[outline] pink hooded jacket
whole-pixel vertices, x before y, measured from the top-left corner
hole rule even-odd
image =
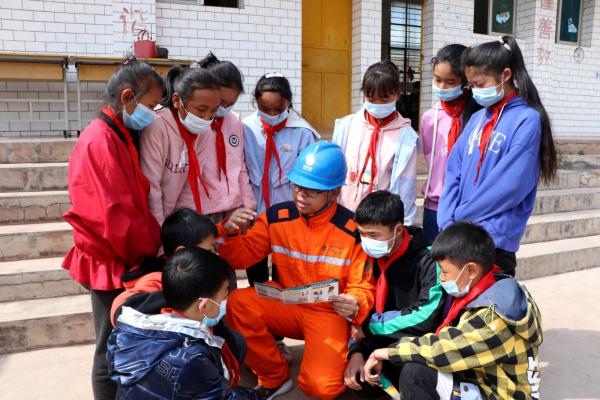
[[[404,205],[405,217],[405,225],[414,225],[416,216],[416,187],[417,135],[412,128],[409,120],[397,113],[397,118],[381,129],[376,153],[378,170],[372,190],[387,190],[400,196]],[[341,191],[339,202],[348,209],[355,211],[359,204],[369,193],[369,185],[371,178],[371,167],[369,163],[362,178],[361,184],[357,181],[366,159],[371,138],[374,128],[365,118],[365,112],[362,108],[355,113],[337,121],[334,132],[332,142],[340,145],[345,155],[348,169],[346,182]]]
[[[431,210],[437,211],[440,195],[441,195],[445,176],[445,169],[448,156],[447,145],[448,147],[448,136],[452,122],[452,119],[443,109],[439,101],[431,109],[424,113],[421,119],[420,132],[425,160],[428,166],[428,178],[426,183],[423,187],[423,195],[425,196],[424,207]]]
[[[141,169],[150,182],[149,208],[160,224],[173,211],[181,207],[195,208],[193,196],[188,183],[188,171],[189,165],[186,145],[179,132],[175,119],[169,109],[161,109],[152,124],[143,131],[140,142]],[[200,133],[194,143],[203,179],[207,186],[209,198],[200,186],[202,213],[208,215],[228,212],[242,206],[254,209],[256,204],[250,185],[243,152],[243,125],[237,113],[229,112],[225,117],[222,128],[226,150],[227,173],[228,183],[224,175],[219,181],[216,150],[216,131]]]

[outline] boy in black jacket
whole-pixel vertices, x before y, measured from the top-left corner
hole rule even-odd
[[[430,255],[430,244],[420,227],[404,227],[404,208],[400,197],[387,191],[377,191],[368,195],[359,205],[355,214],[355,221],[361,236],[361,243],[365,252],[374,259],[374,276],[377,281],[376,301],[375,308],[362,326],[353,326],[352,331],[353,340],[349,350],[349,361],[345,374],[345,384],[360,395],[370,396],[381,389],[372,387],[364,382],[363,368],[365,361],[374,349],[389,346],[403,336],[417,336],[434,331],[440,323],[446,297],[439,279],[440,269]],[[400,371],[392,367],[383,373],[394,382]]]

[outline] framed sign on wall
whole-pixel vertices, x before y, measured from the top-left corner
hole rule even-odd
[[[494,35],[494,34],[503,35],[509,34],[510,35],[514,35],[515,7],[515,0],[492,0],[489,9],[489,34]]]
[[[557,27],[557,42],[559,43],[577,45],[580,43],[581,32],[582,0],[561,0],[559,5]]]

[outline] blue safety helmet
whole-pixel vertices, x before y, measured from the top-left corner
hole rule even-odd
[[[345,157],[341,149],[338,145],[324,141],[319,141],[308,146],[301,152],[288,178],[292,183],[305,188],[317,190],[332,190],[341,187],[345,182],[347,170]]]

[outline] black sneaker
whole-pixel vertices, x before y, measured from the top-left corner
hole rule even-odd
[[[290,379],[278,387],[274,388],[265,388],[259,385],[257,385],[254,389],[256,392],[258,398],[265,400],[270,400],[287,393],[292,390],[293,386],[293,381]]]

